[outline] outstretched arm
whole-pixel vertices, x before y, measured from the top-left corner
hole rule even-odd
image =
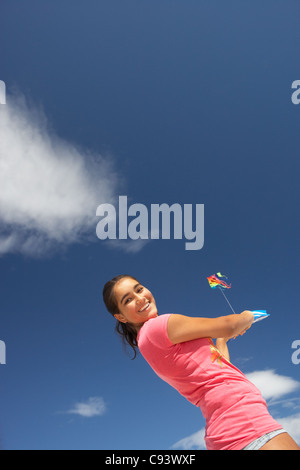
[[[205,337],[218,338],[231,338],[237,336],[247,329],[252,325],[254,318],[252,311],[245,311],[240,314],[236,314],[214,318],[190,317],[174,314],[169,317],[167,330],[170,341],[175,344],[201,338]]]

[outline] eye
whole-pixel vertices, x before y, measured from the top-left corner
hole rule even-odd
[[[136,289],[136,293],[139,293],[143,291],[145,289],[143,288],[145,287],[141,286],[137,288]],[[125,305],[133,299],[131,297],[127,297],[127,298],[124,303],[124,305]]]

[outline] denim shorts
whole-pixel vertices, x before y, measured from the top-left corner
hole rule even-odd
[[[259,450],[268,442],[273,438],[278,435],[286,432],[284,429],[279,429],[279,430],[268,433],[255,440],[248,445],[244,448],[241,450]]]

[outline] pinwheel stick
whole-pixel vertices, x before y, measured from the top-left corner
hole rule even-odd
[[[236,313],[233,308],[231,304],[227,298],[222,288],[218,289],[220,290],[224,297],[230,307],[234,314],[236,314]]]

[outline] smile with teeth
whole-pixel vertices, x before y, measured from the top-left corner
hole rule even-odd
[[[139,312],[143,312],[147,310],[148,310],[148,309],[150,306],[150,302],[148,302],[143,306],[144,307],[140,309]]]

